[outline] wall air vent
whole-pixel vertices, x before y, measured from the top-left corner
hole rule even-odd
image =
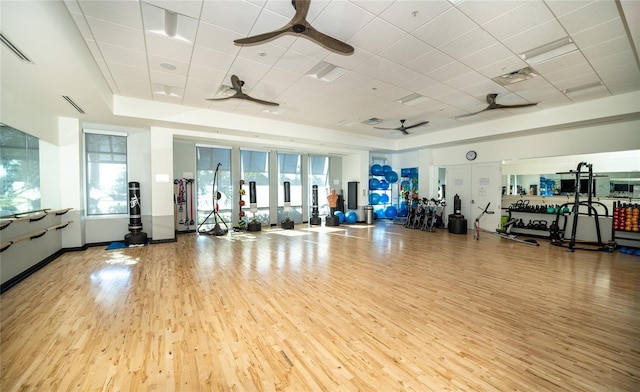
[[[69,96],[65,96],[63,95],[62,97],[80,113],[83,114],[86,113],[72,100]]]
[[[17,56],[23,61],[34,64],[20,49],[18,49],[1,31],[0,33],[0,41]]]

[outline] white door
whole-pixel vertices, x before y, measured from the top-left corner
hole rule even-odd
[[[501,190],[502,186],[501,171],[501,165],[497,162],[491,163],[475,164],[471,166],[471,182],[470,197],[471,209],[468,221],[469,227],[473,227],[474,220],[481,214],[483,209],[490,203],[489,207],[489,211],[494,211],[494,214],[485,214],[481,220],[481,228],[492,231],[499,228],[501,212]]]
[[[448,214],[454,214],[455,212],[454,199],[456,194],[460,197],[461,205],[461,213],[467,220],[467,224],[471,226],[473,219],[470,214],[471,196],[471,165],[446,166],[446,210],[447,216],[442,217],[446,223],[448,220]]]

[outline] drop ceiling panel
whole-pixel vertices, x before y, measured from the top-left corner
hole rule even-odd
[[[613,19],[618,19],[619,15],[615,1],[595,1],[583,7],[559,17],[559,19],[565,29],[571,34],[577,33],[584,30],[589,29],[596,25],[609,21]]]
[[[240,47],[234,44],[233,40],[241,38],[238,34],[233,32],[213,25],[205,22],[200,22],[199,25],[195,44],[212,50],[216,50],[231,55],[236,56],[239,51]]]
[[[369,0],[354,0],[353,3],[358,6],[366,10],[375,15],[378,15],[394,3],[395,0],[377,0],[373,1]]]
[[[385,75],[380,76],[380,80],[402,88],[408,89],[413,91],[414,86],[414,82],[422,77],[422,74],[408,68],[404,66],[399,66]]]
[[[513,9],[522,5],[529,0],[512,0],[506,1],[484,0],[464,1],[457,5],[460,10],[477,23],[481,25],[494,19],[512,10]]]
[[[303,55],[291,52],[287,52],[284,56],[282,56],[274,66],[274,67],[289,71],[290,72],[298,74],[305,74],[313,68],[318,62],[318,60],[310,57],[304,56]]]
[[[548,6],[557,18],[568,13],[573,12],[578,9],[582,8],[596,0],[578,0],[562,1],[546,0],[545,3]]]
[[[208,67],[220,70],[226,70],[233,64],[235,57],[231,55],[221,52],[215,50],[211,50],[202,46],[196,45],[194,48],[192,60],[192,64],[200,66]]]
[[[150,79],[152,83],[155,83],[178,88],[183,88],[186,84],[186,76],[177,75],[172,73],[162,72],[151,70],[150,73]]]
[[[102,54],[107,61],[112,62],[126,64],[142,68],[147,67],[147,57],[146,52],[133,50],[129,49],[125,47],[117,46],[105,43],[100,43],[99,47]]]
[[[238,58],[244,59],[257,62],[271,66],[275,64],[282,56],[287,51],[283,48],[275,45],[265,44],[266,45],[254,46],[243,46],[238,53]]]
[[[124,26],[99,19],[87,17],[87,21],[97,42],[102,43],[102,42],[124,47],[132,50],[143,51],[145,50],[144,36],[142,30]]]
[[[346,56],[334,53],[330,53],[325,59],[325,61],[330,63],[341,67],[347,69],[354,69],[361,64],[373,57],[373,53],[372,53],[358,47],[352,55]]]
[[[170,72],[170,74],[182,76],[186,76],[189,70],[190,63],[186,62],[182,62],[158,56],[149,53],[148,60],[149,69],[153,71],[164,72]],[[177,68],[173,70],[168,70],[161,65],[164,64],[168,64],[172,65]]]
[[[514,53],[500,43],[498,43],[487,47],[481,51],[459,57],[461,62],[473,69],[479,69],[495,63],[502,60],[514,57]]]
[[[405,64],[413,60],[427,52],[433,51],[433,47],[418,39],[411,35],[407,35],[402,38],[381,52],[381,56],[387,59],[401,64]]]
[[[170,38],[161,36],[151,33],[145,33],[148,54],[151,54],[161,56],[183,62],[188,62],[191,58],[193,50],[193,45],[185,42]]]
[[[554,42],[567,36],[565,31],[559,23],[555,20],[550,20],[540,25],[530,29],[503,41],[507,47],[517,54],[523,53],[532,49],[540,47],[549,43]]]
[[[629,51],[631,47],[627,37],[622,36],[618,38],[595,45],[589,47],[582,50],[585,56],[591,61],[619,53]]]
[[[407,32],[412,32],[421,26],[430,21],[451,7],[451,4],[443,0],[435,1],[397,1],[392,4],[380,14],[380,17],[391,23],[401,29]]]
[[[542,1],[529,1],[482,25],[482,26],[499,40],[505,40],[524,31],[531,29],[553,19],[553,15]],[[513,21],[519,21],[516,23]]]
[[[599,45],[610,40],[623,37],[629,44],[629,39],[626,35],[625,29],[618,19],[613,19],[603,23],[581,31],[571,35],[572,38],[578,46],[585,49],[595,45]]]
[[[336,2],[332,0],[329,4],[312,23],[315,29],[326,34],[331,31],[331,36],[338,39],[345,40],[350,38],[368,24],[374,19],[374,15],[349,2],[343,1]]]
[[[354,35],[349,41],[355,45],[371,52],[380,52],[404,36],[404,32],[390,23],[380,19],[375,19]]]
[[[409,68],[421,73],[425,74],[431,70],[437,69],[454,62],[454,59],[442,52],[435,49],[426,53],[412,61],[405,64]]]
[[[93,1],[81,1],[78,3],[83,12],[86,16],[121,25],[137,29],[139,29],[142,23],[141,14],[140,3],[133,1],[124,1],[117,7],[112,7],[112,1],[95,0]]]
[[[474,53],[483,51],[486,48],[498,43],[493,37],[484,30],[478,27],[477,27],[472,30],[438,47],[439,50],[454,58],[461,58]]]
[[[374,56],[355,68],[356,71],[368,76],[372,77],[377,78],[386,74],[390,72],[397,67],[397,64],[379,56]]]
[[[463,64],[459,62],[452,62],[452,63],[427,73],[427,75],[435,80],[442,82],[446,82],[454,78],[458,77],[467,73],[472,72],[470,68]]]
[[[217,0],[215,1],[205,1],[202,10],[201,20],[202,20],[228,30],[236,32],[241,35],[249,35],[254,22],[262,10],[262,8],[254,4],[245,1],[231,0]]]
[[[413,35],[432,46],[437,47],[468,32],[477,27],[477,24],[475,23],[461,12],[454,8],[450,8],[434,19],[414,31]]]
[[[198,18],[200,15],[202,7],[202,0],[190,0],[186,1],[182,0],[145,0],[144,2],[151,4],[157,7],[169,10],[176,13],[194,18]],[[109,0],[108,3],[113,3],[113,0]]]

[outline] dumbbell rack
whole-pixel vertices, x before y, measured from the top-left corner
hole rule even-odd
[[[543,212],[527,211],[517,211],[510,208],[504,208],[502,209],[508,211],[508,221],[515,219],[524,223],[525,227],[520,227],[514,224],[511,228],[510,233],[540,238],[550,238],[550,233],[549,228],[554,220],[558,219],[558,224],[560,235],[562,236],[566,230],[567,221],[566,216],[568,214],[560,214]],[[546,226],[542,227],[539,222],[537,228],[527,227],[530,221],[533,225],[535,221],[546,221]]]

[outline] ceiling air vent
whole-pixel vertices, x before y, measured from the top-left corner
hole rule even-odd
[[[377,118],[374,117],[361,122],[364,124],[369,125],[376,125],[381,123],[385,120]]]
[[[65,96],[63,95],[62,97],[80,113],[83,114],[86,113],[72,100],[69,96]]]
[[[539,76],[531,67],[526,67],[491,79],[502,86],[506,86],[527,80],[537,76]]]
[[[30,63],[34,63],[19,49],[1,32],[0,33],[0,41],[17,56],[23,61]]]

